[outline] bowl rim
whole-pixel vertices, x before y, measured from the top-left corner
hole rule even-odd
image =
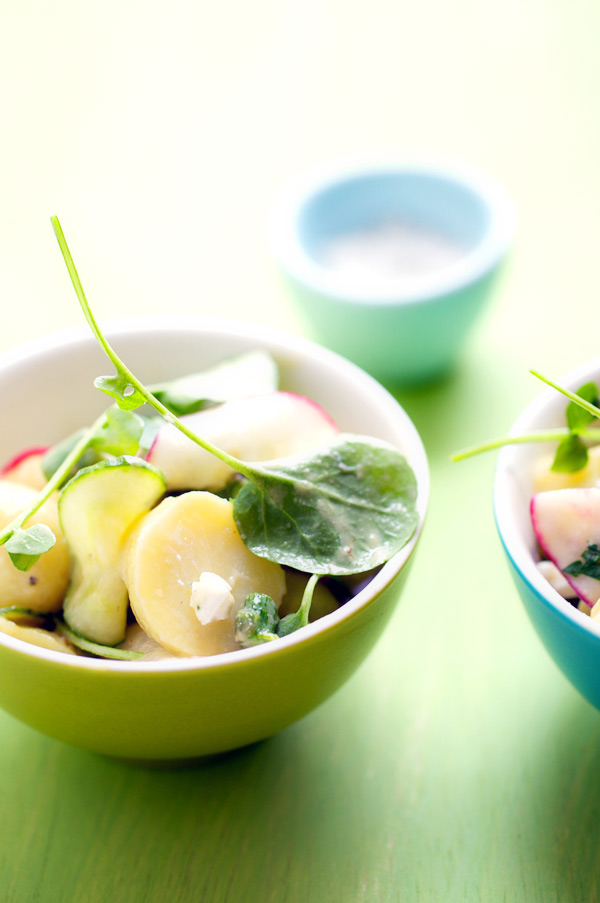
[[[535,455],[530,445],[503,446],[498,455],[493,482],[493,505],[496,527],[503,547],[514,568],[539,602],[554,610],[560,617],[583,632],[600,639],[600,624],[578,609],[560,595],[541,574],[536,567],[536,559],[516,523],[518,515],[513,494],[516,489],[515,475],[522,473],[522,460]],[[555,426],[564,421],[564,415],[567,399],[554,389],[546,388],[528,404],[515,421],[509,431],[508,436],[518,436],[531,430],[533,422],[539,428]],[[558,384],[571,390],[594,378],[600,382],[600,355],[570,370],[558,380]],[[545,447],[552,447],[549,442]]]
[[[460,291],[494,271],[506,255],[514,239],[516,219],[513,203],[505,190],[495,179],[474,167],[455,161],[431,157],[408,157],[404,159],[347,162],[316,167],[296,177],[282,190],[272,206],[269,224],[270,244],[281,269],[297,282],[314,291],[357,307],[363,304],[387,306],[420,304]],[[302,245],[298,225],[302,213],[310,202],[335,186],[366,180],[375,176],[391,178],[424,177],[457,185],[476,196],[484,204],[489,216],[488,227],[473,248],[439,272],[409,280],[402,278],[388,288],[353,286],[343,283],[325,266],[320,266]]]
[[[152,337],[158,334],[195,331],[199,334],[215,333],[253,341],[268,349],[277,357],[277,352],[292,352],[307,360],[319,361],[363,382],[392,416],[399,418],[406,436],[406,455],[417,478],[419,523],[409,542],[380,568],[368,585],[336,610],[307,625],[303,630],[280,639],[276,642],[211,656],[185,657],[145,662],[98,659],[70,655],[35,645],[0,632],[0,645],[17,652],[61,666],[83,670],[130,674],[167,673],[213,670],[276,655],[320,635],[328,633],[370,605],[391,583],[411,557],[422,532],[429,503],[430,487],[429,463],[422,440],[414,424],[402,406],[378,381],[355,364],[337,353],[306,338],[271,327],[237,320],[191,315],[156,316],[124,318],[103,322],[103,330],[109,342],[133,335],[138,339],[145,335]],[[0,374],[15,366],[60,349],[67,351],[71,346],[97,345],[87,326],[77,326],[32,340],[0,354]]]

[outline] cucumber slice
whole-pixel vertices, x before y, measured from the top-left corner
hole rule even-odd
[[[133,661],[143,658],[143,652],[103,645],[92,641],[80,635],[68,627],[64,621],[58,624],[58,631],[74,646],[88,653],[98,657],[120,660]]]
[[[112,646],[124,640],[127,618],[128,594],[120,572],[120,558],[124,537],[134,522],[153,507],[165,492],[166,484],[162,473],[142,459],[123,456],[100,462],[79,471],[62,490],[58,503],[59,517],[71,557],[70,584],[63,604],[63,615],[68,626],[79,635],[102,645]]]

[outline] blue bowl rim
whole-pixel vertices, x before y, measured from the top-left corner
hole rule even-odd
[[[376,303],[386,305],[420,303],[459,291],[492,273],[505,257],[514,239],[515,225],[515,209],[507,193],[494,179],[472,167],[460,163],[436,160],[408,159],[377,162],[329,165],[313,169],[297,177],[285,187],[273,205],[269,225],[270,243],[280,268],[298,283],[320,294],[355,305]],[[468,253],[442,271],[413,281],[403,280],[386,290],[368,290],[343,284],[324,266],[320,266],[301,244],[298,225],[301,214],[309,202],[336,185],[378,176],[401,177],[408,175],[427,176],[459,185],[477,196],[485,205],[489,215],[489,226],[482,238]]]

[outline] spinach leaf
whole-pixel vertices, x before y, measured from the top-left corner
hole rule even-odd
[[[313,453],[253,467],[252,477],[240,490],[234,500],[234,517],[244,543],[257,555],[311,573],[343,575],[370,570],[386,561],[409,541],[419,523],[416,509],[417,487],[414,473],[398,450],[384,442],[341,433],[334,443]]]

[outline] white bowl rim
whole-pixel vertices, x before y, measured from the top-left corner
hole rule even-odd
[[[149,317],[123,318],[102,323],[103,331],[110,343],[121,336],[194,330],[200,333],[212,331],[255,341],[270,348],[297,352],[331,364],[368,384],[369,388],[390,411],[391,416],[399,417],[406,431],[408,457],[417,477],[419,524],[408,544],[384,564],[368,584],[368,590],[362,590],[335,611],[311,623],[300,631],[264,645],[206,657],[186,657],[146,662],[97,659],[71,655],[37,646],[0,632],[0,644],[21,653],[62,666],[94,671],[136,674],[186,672],[236,666],[255,659],[275,655],[312,637],[328,632],[370,604],[396,577],[413,553],[422,531],[429,502],[430,484],[429,464],[424,446],[415,426],[399,403],[380,383],[355,364],[333,351],[304,338],[271,327],[215,317],[158,315]],[[95,343],[88,328],[82,326],[59,331],[23,344],[0,354],[0,372],[32,357],[74,344],[87,343],[93,348]]]
[[[493,502],[495,521],[501,541],[507,555],[525,583],[529,585],[541,603],[555,610],[558,614],[578,628],[600,639],[600,624],[578,609],[560,595],[540,573],[526,541],[516,526],[518,516],[510,489],[514,487],[514,477],[510,474],[519,473],[522,460],[527,454],[528,445],[513,445],[502,448],[498,456],[494,477]],[[517,436],[530,431],[532,422],[545,421],[548,427],[555,425],[569,401],[555,389],[546,388],[521,413],[509,431],[509,436]],[[593,380],[600,381],[600,356],[588,361],[571,370],[555,382],[572,391],[586,382]],[[552,424],[547,423],[549,413],[554,415]],[[541,422],[537,428],[543,428]]]
[[[411,158],[347,162],[316,167],[293,180],[283,189],[272,208],[269,227],[270,243],[281,268],[300,284],[352,306],[363,304],[389,306],[397,304],[407,305],[423,303],[461,290],[492,272],[501,262],[513,241],[516,221],[514,206],[506,191],[496,180],[478,169],[453,160],[424,156]],[[362,286],[353,287],[343,284],[324,266],[319,265],[300,243],[297,226],[300,213],[311,200],[335,185],[379,175],[397,176],[408,174],[431,177],[458,184],[478,197],[484,203],[490,218],[489,227],[479,242],[458,260],[438,272],[412,280],[402,279],[384,290],[376,287],[371,291]]]

